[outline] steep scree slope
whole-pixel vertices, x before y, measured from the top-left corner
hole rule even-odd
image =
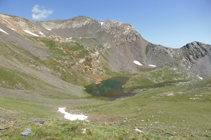
[[[51,32],[55,35],[60,36],[64,38],[80,38],[78,39],[87,38],[94,38],[99,42],[103,42],[102,44],[98,44],[100,49],[103,53],[105,51],[108,53],[107,58],[110,66],[116,71],[123,70],[133,73],[137,72],[136,65],[132,61],[137,60],[146,65],[146,56],[144,52],[148,42],[144,40],[141,36],[132,26],[128,24],[110,20],[107,20],[103,22],[86,17],[81,16],[68,20],[45,21],[37,22],[41,25],[47,29],[51,29]],[[111,49],[110,52],[106,50]]]
[[[126,71],[132,73],[138,73],[137,65],[132,62],[136,60],[145,66],[153,65],[160,66],[172,64],[175,65],[179,65],[197,75],[203,77],[207,77],[211,76],[210,46],[199,42],[192,42],[179,49],[174,49],[150,43],[142,38],[142,36],[129,24],[119,22],[111,20],[100,21],[84,16],[80,16],[67,20],[40,21],[36,22],[19,17],[0,14],[0,28],[6,31],[9,35],[2,33],[1,41],[7,44],[7,43],[12,42],[23,47],[36,56],[44,60],[46,59],[47,54],[45,53],[46,49],[41,42],[36,42],[29,40],[29,36],[38,36],[44,38],[52,39],[57,42],[78,42],[84,46],[88,50],[95,50],[104,59],[103,63],[108,66],[114,71]]]

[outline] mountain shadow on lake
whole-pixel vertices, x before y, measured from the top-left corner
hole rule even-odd
[[[86,87],[86,92],[87,92],[92,95],[96,97],[106,97],[112,100],[119,98],[127,97],[132,96],[135,94],[133,93],[124,93],[123,88],[122,90],[122,85],[124,85],[129,79],[125,77],[116,77],[103,81],[99,84],[91,85]]]

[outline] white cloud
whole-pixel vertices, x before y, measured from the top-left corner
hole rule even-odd
[[[51,14],[53,13],[53,10],[46,10],[44,6],[35,5],[32,10],[32,14],[33,12],[32,17],[34,20],[40,20],[46,18]]]

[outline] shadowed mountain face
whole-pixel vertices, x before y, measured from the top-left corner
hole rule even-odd
[[[133,63],[135,59],[148,68],[151,65],[161,66],[172,64],[176,66],[181,66],[195,74],[203,77],[207,77],[211,76],[211,59],[210,52],[211,46],[198,42],[193,42],[186,45],[179,49],[174,49],[152,44],[142,38],[142,36],[129,24],[119,22],[110,20],[100,21],[88,17],[82,16],[67,20],[40,21],[36,22],[19,17],[11,16],[0,14],[0,28],[9,34],[6,34],[0,31],[0,42],[7,44],[12,44],[17,46],[21,46],[35,56],[43,60],[45,60],[49,54],[45,45],[42,41],[38,41],[28,40],[29,36],[36,36],[43,39],[43,38],[50,39],[58,43],[77,42],[83,45],[86,50],[95,50],[95,54],[97,53],[103,59],[95,61],[103,68],[102,63],[109,67],[111,71],[126,71],[130,73],[138,73],[137,65]],[[81,57],[81,61],[75,59],[70,63],[83,63],[88,56],[84,57]]]

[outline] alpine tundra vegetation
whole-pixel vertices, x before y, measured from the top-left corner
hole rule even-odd
[[[178,49],[169,48],[161,45],[157,45],[145,40],[132,25],[112,20],[101,21],[83,16],[78,16],[68,20],[33,21],[20,17],[0,14],[0,139],[44,139],[48,140],[65,139],[141,139],[145,140],[154,139],[211,139],[211,45],[195,41],[187,44]],[[99,94],[114,85],[111,81],[101,85],[105,80],[114,78],[119,79],[123,78],[127,80],[118,85],[125,95],[112,98],[114,94],[106,96],[93,96],[85,91],[91,86],[95,88],[100,88]]]

